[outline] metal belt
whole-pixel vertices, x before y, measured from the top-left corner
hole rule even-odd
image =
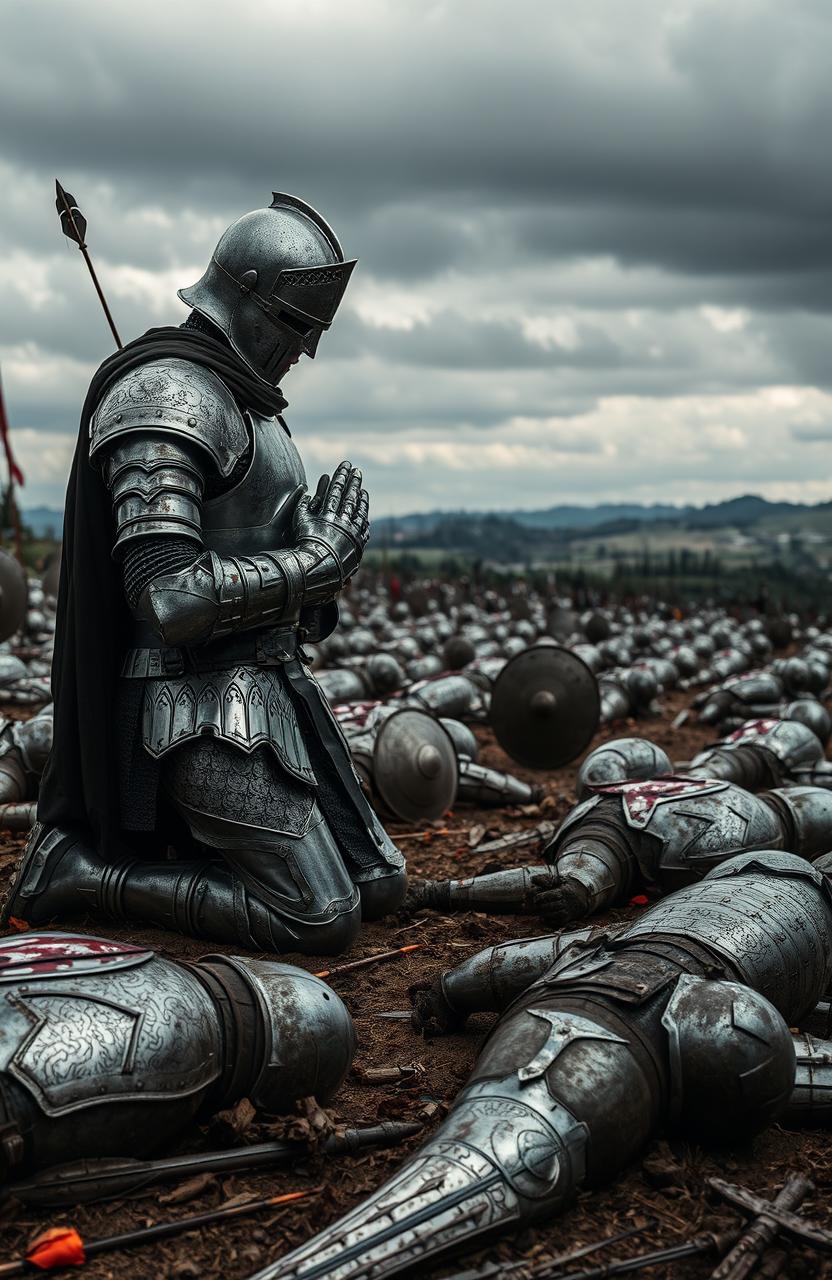
[[[227,637],[198,647],[172,646],[131,648],[125,655],[121,672],[122,678],[163,678],[223,669],[237,665],[264,667],[280,666],[299,656],[303,660],[305,656],[300,648],[298,628],[264,630]]]

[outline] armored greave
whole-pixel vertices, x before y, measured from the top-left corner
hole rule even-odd
[[[60,830],[35,827],[4,914],[23,918],[33,924],[85,916],[118,921],[142,921],[193,936],[259,950],[333,954],[346,948],[356,937],[361,918],[359,893],[348,879],[327,882],[324,865],[316,911],[292,916],[277,907],[264,893],[255,893],[228,863],[220,860],[150,861],[126,857],[109,863],[97,855],[83,839]]]
[[[482,765],[470,759],[460,759],[459,764],[459,775],[457,791],[457,802],[469,803],[482,807],[498,807],[537,803],[542,795],[541,788],[534,787],[511,774]]]
[[[350,883],[347,897],[332,901],[313,915],[302,917],[286,915],[263,895],[253,892],[242,877],[221,861],[207,862],[196,860],[150,863],[128,860],[105,868],[101,884],[101,913],[108,918],[132,921],[139,920],[197,938],[241,945],[250,949],[280,953],[290,951],[311,954],[337,954],[355,941],[361,921],[360,896]],[[332,894],[342,892],[347,886],[332,885]]]

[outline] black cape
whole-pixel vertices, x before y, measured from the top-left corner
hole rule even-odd
[[[201,364],[217,374],[241,404],[267,416],[280,414],[287,404],[280,391],[257,380],[227,344],[195,328],[162,327],[152,329],[103,362],[93,377],[82,409],[79,433],[67,489],[52,678],[54,706],[54,744],[41,783],[37,818],[46,825],[87,829],[97,849],[115,851],[119,843],[117,687],[121,661],[130,643],[132,622],[124,594],[121,571],[110,555],[114,536],[111,499],[97,469],[89,464],[89,420],[111,381],[154,359],[181,358]]]

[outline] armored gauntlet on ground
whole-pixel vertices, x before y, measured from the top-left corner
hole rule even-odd
[[[811,1010],[832,975],[832,895],[823,874],[794,855],[766,852],[736,857],[653,908],[613,940],[574,942],[505,1012],[488,1039],[468,1083],[440,1129],[377,1194],[302,1247],[257,1274],[258,1280],[347,1280],[370,1273],[379,1280],[415,1269],[424,1275],[435,1257],[500,1231],[519,1229],[563,1210],[580,1189],[615,1177],[661,1127],[687,1131],[699,1137],[744,1138],[780,1115],[788,1103],[795,1079],[795,1052],[788,1028]]]
[[[29,933],[0,940],[0,1178],[23,1175],[73,1157],[146,1156],[178,1138],[198,1112],[210,1113],[246,1097],[268,1112],[282,1112],[302,1096],[328,1097],[338,1088],[351,1063],[355,1039],[351,1019],[339,997],[315,977],[287,964],[211,954],[194,963],[175,963],[139,946],[92,937],[57,933]]]

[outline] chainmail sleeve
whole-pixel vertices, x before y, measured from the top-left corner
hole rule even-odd
[[[175,572],[189,567],[196,559],[194,543],[188,539],[173,537],[149,537],[129,545],[124,554],[123,565],[125,594],[131,610],[136,610],[142,593],[152,580],[162,574]]]

